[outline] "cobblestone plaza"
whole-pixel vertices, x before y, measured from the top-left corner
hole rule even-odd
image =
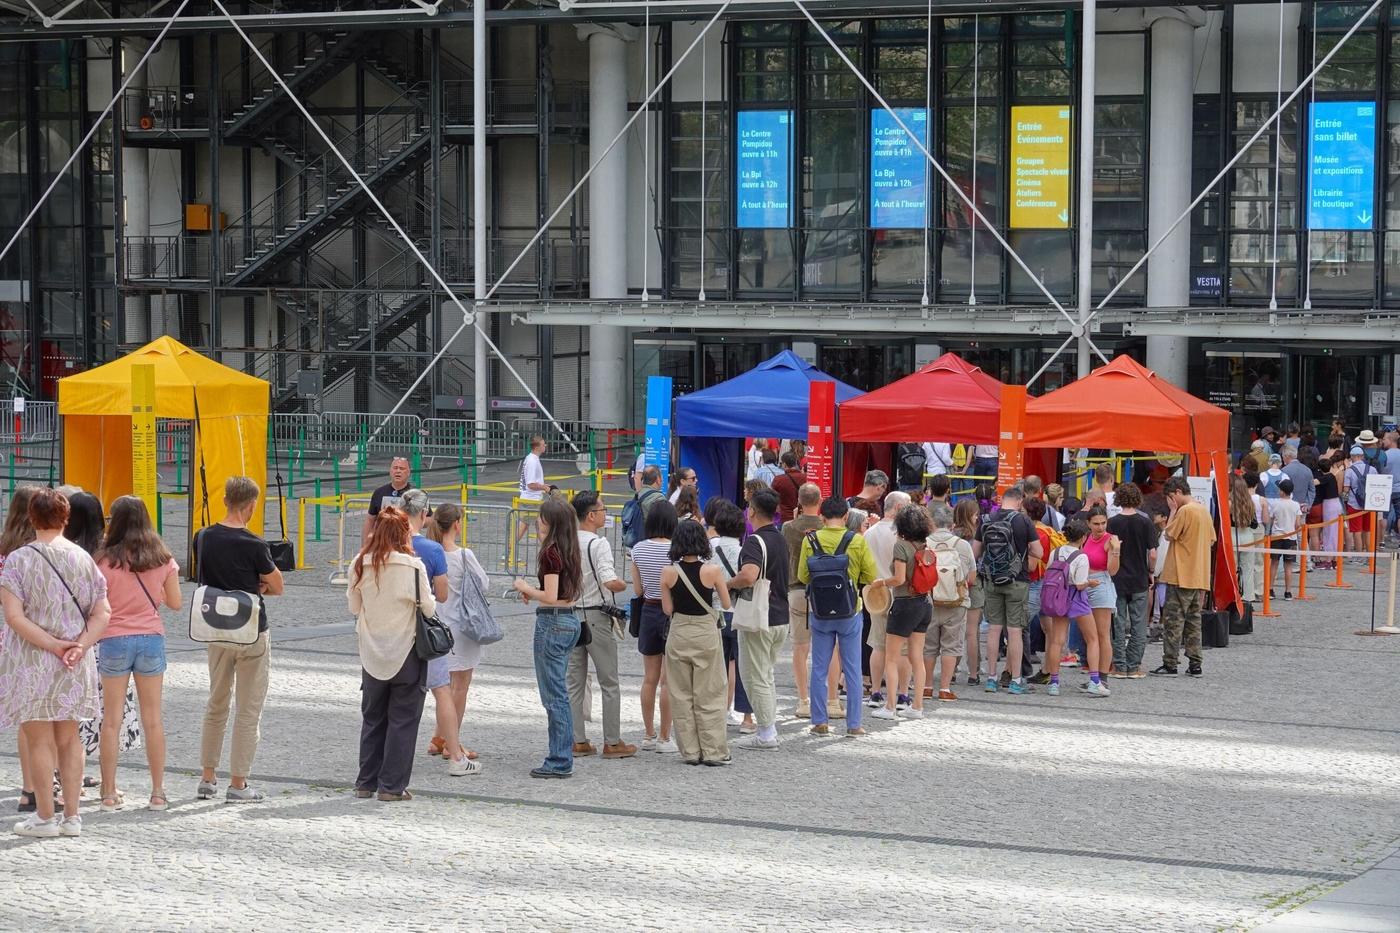
[[[1361,875],[1394,853],[1400,837],[1400,695],[1393,675],[1400,639],[1358,638],[1370,602],[1363,575],[1353,591],[1326,590],[1207,655],[1205,679],[1114,681],[1112,698],[985,695],[970,689],[922,722],[872,723],[869,738],[810,738],[792,712],[792,673],[780,663],[781,750],[767,754],[740,752],[730,769],[685,768],[672,756],[641,753],[633,760],[582,759],[571,781],[531,781],[526,773],[542,758],[546,734],[530,654],[531,615],[516,603],[497,602],[508,638],[490,649],[471,690],[465,737],[486,766],[478,778],[449,778],[442,762],[419,757],[411,784],[419,799],[400,805],[353,799],[360,671],[342,592],[302,572],[270,607],[275,645],[272,681],[253,780],[270,794],[263,807],[194,801],[199,726],[207,683],[203,652],[172,619],[165,699],[172,807],[160,814],[137,807],[148,788],[142,752],[124,754],[119,782],[130,801],[121,813],[103,814],[88,800],[82,839],[40,840],[0,837],[9,884],[0,893],[0,929],[552,929],[1238,930],[1256,928],[1295,907]],[[1400,917],[1373,905],[1320,919],[1318,900],[1282,929],[1395,930]],[[640,737],[640,661],[629,642],[623,656],[624,738]],[[12,733],[3,735],[0,774],[9,810],[19,778]],[[1334,895],[1396,874],[1380,869]],[[429,710],[419,736],[425,744],[432,728]]]

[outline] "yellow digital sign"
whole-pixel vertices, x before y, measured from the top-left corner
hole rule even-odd
[[[1011,161],[1011,197],[1010,226],[1014,229],[1068,229],[1071,210],[1070,162],[1071,158],[1071,107],[1057,105],[1012,106]]]
[[[131,414],[132,494],[144,500],[151,515],[156,515],[157,483],[156,459],[157,449],[155,406],[155,367],[150,364],[135,364],[131,370]]]

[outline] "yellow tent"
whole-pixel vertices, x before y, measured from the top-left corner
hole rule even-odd
[[[131,444],[131,385],[133,364],[154,365],[157,418],[196,420],[189,458],[192,498],[192,532],[225,516],[221,491],[228,476],[247,475],[265,489],[270,384],[204,357],[170,337],[162,337],[118,360],[59,381],[58,412],[63,417],[64,481],[90,490],[106,505],[132,491]],[[261,531],[263,509],[257,509],[249,528],[256,533]]]

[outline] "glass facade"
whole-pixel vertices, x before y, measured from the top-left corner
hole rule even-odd
[[[7,244],[43,192],[57,179],[55,190],[0,264],[0,376],[5,384],[0,394],[53,399],[58,378],[80,370],[112,341],[110,240],[89,236],[112,222],[110,178],[111,144],[96,144],[59,179],[58,174],[89,126],[84,100],[85,70],[81,43],[46,42],[0,44],[0,239]],[[109,283],[105,289],[87,289],[89,275]]]
[[[929,299],[947,303],[1046,304],[1036,277],[1061,301],[1074,297],[1077,134],[1069,147],[1070,189],[1061,224],[1013,226],[1013,107],[1059,107],[1073,116],[1078,81],[1076,16],[1058,12],[970,17],[847,20],[823,23],[844,53],[899,113],[926,112],[930,149],[952,179],[907,168],[902,183],[920,192],[927,225],[891,225],[872,215],[872,196],[889,170],[873,156],[875,135],[892,120],[817,30],[800,21],[734,24],[728,39],[736,110],[774,110],[792,114],[791,226],[755,228],[734,222],[732,150],[722,145],[734,132],[734,114],[718,115],[710,183],[731,189],[710,199],[706,292],[710,297],[851,302]],[[1400,4],[1389,4],[1386,21],[1374,16],[1319,74],[1318,80],[1251,144],[1250,139],[1276,110],[1276,94],[1224,91],[1198,95],[1194,103],[1193,188],[1199,192],[1247,142],[1247,150],[1193,213],[1190,298],[1195,305],[1400,304]],[[1150,37],[1145,33],[1118,33],[1113,53],[1143,60],[1143,77],[1126,93],[1100,93],[1095,106],[1093,292],[1098,297],[1117,287],[1147,248]],[[1359,229],[1309,229],[1311,113],[1317,104],[1374,101],[1375,198]],[[696,180],[682,177],[700,157],[680,120],[698,121],[685,105],[673,119],[672,202],[677,250],[671,296],[690,297],[697,287]],[[1299,33],[1299,78],[1333,49],[1369,3],[1304,4]],[[1146,299],[1145,269],[1117,290],[1114,302],[1131,306]],[[1026,269],[1008,257],[988,223],[1020,253]],[[1255,42],[1258,36],[1237,35],[1234,42]]]

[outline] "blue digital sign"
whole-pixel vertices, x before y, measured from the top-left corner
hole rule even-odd
[[[1374,101],[1319,101],[1312,104],[1309,147],[1308,191],[1308,227],[1319,230],[1368,230],[1372,228],[1374,216],[1376,105]]]
[[[870,199],[871,227],[878,229],[903,228],[923,228],[927,219],[926,159],[905,130],[886,109],[872,111],[870,144],[871,158]],[[928,112],[923,108],[907,108],[894,108],[899,118],[927,148],[928,142]]]
[[[753,110],[738,112],[736,161],[737,191],[736,223],[739,228],[752,229],[788,228],[792,226],[791,150],[792,113],[784,110]]]

